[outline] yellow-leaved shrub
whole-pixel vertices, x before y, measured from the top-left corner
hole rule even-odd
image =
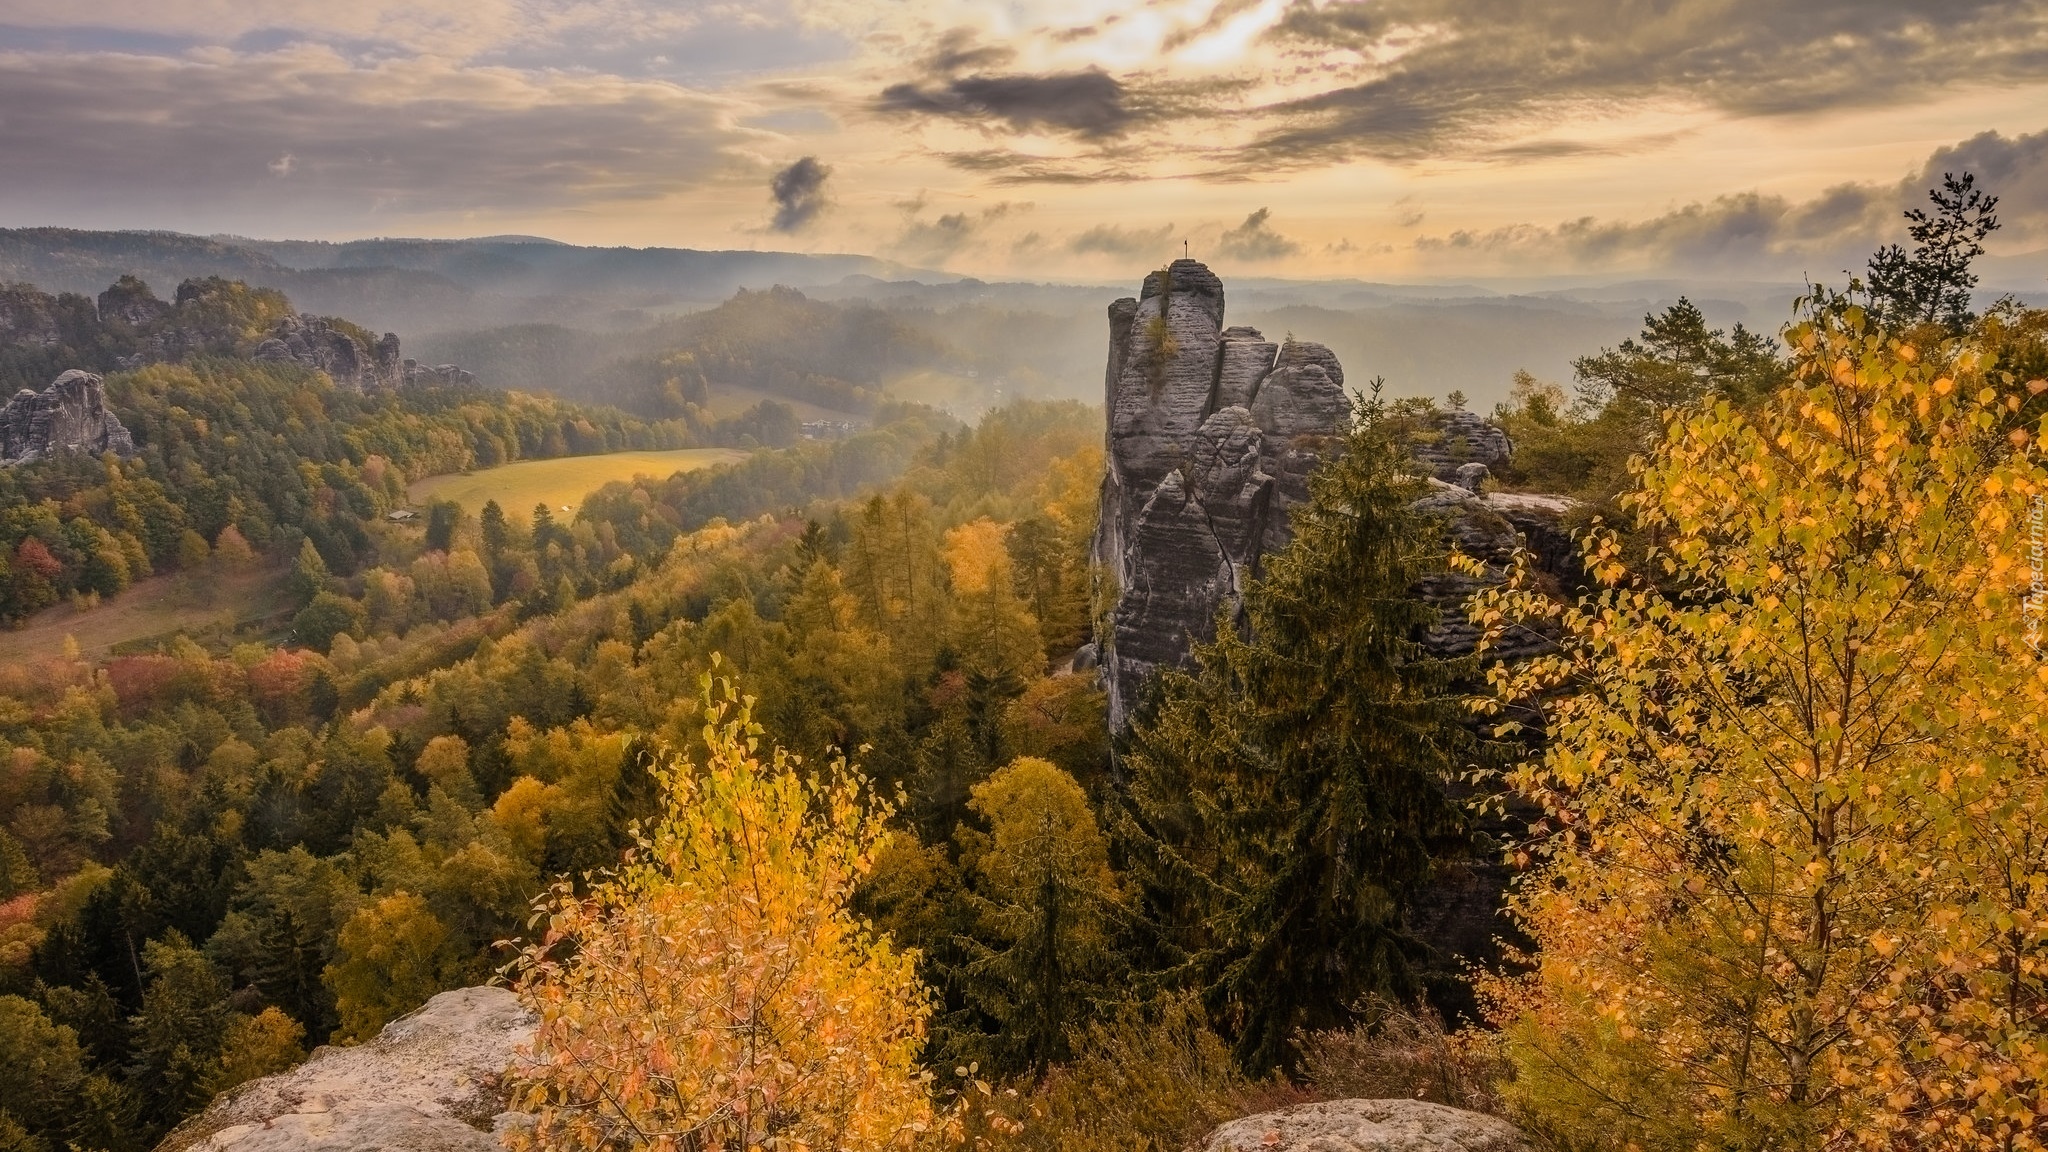
[[[762,754],[748,699],[706,675],[702,765],[667,757],[656,769],[663,809],[622,863],[580,895],[565,881],[543,900],[542,932],[518,960],[520,996],[541,1018],[533,1049],[537,1068],[517,1093],[517,1104],[538,1116],[523,1144],[538,1149],[642,1148],[667,1152],[857,1152],[910,1146],[935,1125],[928,1080],[917,1063],[931,1006],[915,972],[915,954],[894,949],[851,915],[847,903],[884,840],[890,806],[843,760],[816,769],[777,747]]]

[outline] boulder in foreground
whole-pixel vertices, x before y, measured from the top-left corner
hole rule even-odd
[[[376,1039],[356,1047],[320,1047],[303,1066],[235,1088],[172,1132],[157,1149],[161,1152],[347,1152],[369,1148],[395,1152],[492,1152],[503,1148],[498,1133],[521,1118],[506,1111],[505,1073],[534,1033],[536,1021],[507,989],[476,987],[439,994],[419,1010],[388,1025]]]
[[[1204,1146],[1204,1152],[1527,1152],[1528,1144],[1515,1128],[1497,1117],[1418,1100],[1398,1099],[1352,1099],[1308,1104],[1238,1119],[1215,1129]]]

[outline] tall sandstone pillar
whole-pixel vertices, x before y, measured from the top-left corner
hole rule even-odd
[[[1350,418],[1342,368],[1327,347],[1307,342],[1272,343],[1251,327],[1224,327],[1224,288],[1219,278],[1200,262],[1184,259],[1146,277],[1140,297],[1120,299],[1109,307],[1110,339],[1106,376],[1107,460],[1093,560],[1106,614],[1098,621],[1097,643],[1107,682],[1111,729],[1121,733],[1150,672],[1186,662],[1193,644],[1213,637],[1218,610],[1238,611],[1243,583],[1258,572],[1261,558],[1289,540],[1289,512],[1307,499],[1307,475]]]

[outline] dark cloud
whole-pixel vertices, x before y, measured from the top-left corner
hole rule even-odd
[[[1742,115],[1781,115],[1908,102],[1938,88],[2037,80],[2048,73],[2048,4],[2040,0],[1670,0],[1544,0],[1516,5],[1484,0],[1384,0],[1371,4],[1318,4],[1297,0],[1268,39],[1317,62],[1342,51],[1392,62],[1356,67],[1354,82],[1258,110],[1273,125],[1230,163],[1239,169],[1323,165],[1366,154],[1396,160],[1492,150],[1506,159],[1554,154],[1555,144],[1496,146],[1509,124],[1524,125],[1590,109],[1625,109],[1667,97]]]
[[[1299,243],[1279,233],[1270,226],[1270,209],[1263,207],[1251,213],[1238,227],[1225,231],[1219,242],[1219,251],[1222,255],[1244,261],[1263,261],[1293,256],[1302,250]]]
[[[1973,172],[1978,178],[1978,185],[2001,198],[1998,212],[2006,239],[2037,241],[2048,236],[2048,130],[2008,137],[1996,132],[1985,132],[1933,153],[1916,177],[1905,182],[1905,190],[1914,204],[1924,204],[1925,190],[1939,186],[1943,173]]]
[[[1118,136],[1132,125],[1135,114],[1126,106],[1124,85],[1100,69],[1042,75],[1018,74],[977,74],[927,82],[898,83],[885,89],[874,106],[884,113],[928,115],[970,121],[998,120],[1016,132],[1048,128],[1090,140]]]
[[[804,156],[778,172],[771,178],[770,189],[776,208],[770,227],[775,231],[793,233],[801,230],[815,220],[828,204],[824,187],[832,169],[820,163],[815,156]]]
[[[1067,244],[1070,251],[1082,254],[1102,254],[1120,257],[1134,257],[1149,254],[1158,255],[1173,243],[1174,226],[1170,223],[1155,229],[1131,228],[1108,225],[1095,226],[1072,237]]]
[[[441,62],[412,59],[359,67],[327,51],[306,48],[256,56],[173,59],[126,56],[0,56],[0,155],[35,160],[0,167],[0,210],[15,219],[245,231],[260,227],[354,229],[428,213],[518,211],[658,198],[684,188],[740,178],[756,168],[741,150],[752,138],[730,126],[724,104],[670,85],[593,77],[550,77],[545,83],[507,70],[463,70]]]

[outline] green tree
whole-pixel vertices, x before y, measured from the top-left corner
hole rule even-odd
[[[20,1147],[53,1150],[63,1148],[61,1137],[70,1122],[76,1094],[85,1077],[83,1056],[72,1028],[52,1022],[35,1003],[17,995],[0,996],[0,1122],[10,1118],[21,1130]]]
[[[452,549],[455,536],[461,525],[463,513],[460,505],[452,501],[440,500],[430,504],[425,536],[425,546],[430,551],[448,552]]]
[[[987,825],[986,832],[964,824],[957,834],[963,866],[975,876],[975,905],[987,945],[966,971],[969,998],[1001,1026],[987,1042],[991,1070],[1040,1072],[1068,1056],[1068,1035],[1095,1015],[1096,1005],[1119,998],[1110,984],[1119,965],[1111,943],[1123,888],[1110,867],[1108,846],[1084,792],[1072,777],[1045,760],[1021,757],[973,788],[969,809]]]
[[[355,600],[327,591],[321,591],[313,596],[304,608],[295,615],[292,621],[292,632],[298,642],[322,652],[329,650],[336,636],[346,635],[353,639],[361,639],[367,615],[362,605]]]
[[[1122,761],[1129,783],[1126,833],[1169,947],[1183,957],[1182,974],[1200,984],[1247,1068],[1260,1073],[1285,1062],[1295,1033],[1345,1023],[1348,1008],[1370,992],[1412,997],[1420,991],[1411,960],[1420,948],[1405,924],[1410,901],[1441,855],[1468,848],[1462,809],[1446,795],[1446,782],[1475,754],[1452,685],[1465,666],[1428,658],[1419,640],[1438,614],[1409,591],[1447,562],[1442,524],[1410,506],[1422,490],[1387,414],[1374,402],[1363,406],[1336,456],[1312,474],[1310,503],[1294,512],[1294,540],[1245,591],[1246,632],[1221,619],[1216,642],[1196,648],[1193,670],[1164,673],[1154,699],[1135,716]]]
[[[288,579],[288,588],[294,599],[302,605],[309,603],[320,593],[327,591],[330,578],[328,566],[311,540],[302,541],[291,575]]]
[[[1883,323],[1900,328],[1922,323],[1938,323],[1957,331],[1971,323],[1970,295],[1978,280],[1971,266],[1985,251],[1981,242],[2000,226],[1994,212],[1999,199],[1976,188],[1974,174],[1966,172],[1959,177],[1944,172],[1942,187],[1927,192],[1935,212],[1913,207],[1904,213],[1914,248],[1910,254],[1899,244],[1884,245],[1869,259],[1868,285],[1877,318]]]
[[[209,960],[174,930],[161,940],[148,942],[143,951],[143,967],[148,976],[141,1012],[136,1018],[136,1063],[131,1077],[145,1095],[145,1118],[161,1131],[205,1104],[211,1095],[208,1085],[219,1060],[233,1014],[227,1002],[229,983]]]
[[[1599,354],[1573,361],[1581,404],[1589,410],[1604,410],[1619,404],[1652,420],[1667,410],[1691,406],[1710,398],[1725,398],[1741,405],[1772,393],[1787,377],[1774,340],[1737,325],[1730,332],[1710,328],[1701,309],[1683,297],[1662,314],[1646,314],[1641,334]]]
[[[195,571],[205,565],[212,552],[204,536],[188,528],[179,533],[177,549],[177,562],[180,569],[186,571]]]

